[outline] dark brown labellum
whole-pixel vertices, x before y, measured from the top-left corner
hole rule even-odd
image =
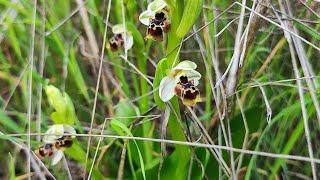
[[[50,156],[49,157],[53,155],[53,150],[54,152],[53,145],[51,144],[46,144],[38,148],[35,152],[35,153],[37,156],[38,157],[41,159],[45,158],[46,156]]]
[[[187,76],[181,76],[179,77],[179,81],[177,84],[175,88],[175,94],[179,97],[180,97],[184,105],[189,106],[193,106],[198,102],[200,101],[200,93],[199,89],[195,86],[194,85],[193,81],[189,81]]]
[[[152,39],[158,41],[162,41],[163,39],[163,34],[168,32],[170,28],[170,23],[167,18],[166,13],[165,13],[161,11],[155,14],[155,17],[150,19],[150,23],[147,30],[147,34],[146,38],[148,39]]]
[[[72,137],[70,136],[65,136],[63,140],[60,141],[61,145],[59,146],[67,148],[71,147],[73,142],[72,141]]]
[[[180,83],[185,84],[189,83],[188,78],[187,76],[180,76],[179,80],[180,78]]]
[[[111,50],[114,51],[114,52],[119,50],[119,48],[121,48],[124,44],[124,40],[121,34],[115,34],[109,41],[109,45]]]
[[[182,98],[185,99],[191,100],[195,100],[199,94],[199,91],[196,87],[192,86],[191,87],[184,90]]]
[[[40,158],[44,158],[46,155],[46,153],[44,149],[40,147],[38,151],[38,154],[42,157]]]
[[[62,148],[67,148],[71,147],[73,142],[72,141],[72,137],[70,136],[62,136],[61,138],[57,139],[57,143],[56,141],[55,146],[57,149]]]
[[[157,41],[162,41],[163,39],[163,31],[160,26],[154,25],[156,24],[151,23],[148,28],[147,30],[147,34],[146,38],[149,39],[151,39]]]
[[[72,140],[65,140],[63,146],[63,147],[68,148],[72,146],[73,142]]]
[[[62,136],[62,137],[57,139],[55,143],[49,143],[45,144],[37,149],[36,151],[35,149],[35,154],[36,154],[38,158],[43,159],[43,158],[52,156],[57,150],[65,150],[63,149],[71,147],[73,143],[72,138],[71,136]]]

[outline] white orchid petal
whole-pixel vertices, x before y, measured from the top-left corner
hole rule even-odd
[[[143,12],[139,15],[139,19],[141,23],[147,26],[149,26],[150,20],[151,17],[152,19],[155,15],[155,12],[148,10],[147,10]]]
[[[187,76],[189,81],[193,81],[193,83],[196,87],[199,83],[199,81],[201,77],[201,75],[198,71],[194,70],[188,70],[190,71],[186,71],[186,76]]]
[[[64,133],[67,134],[72,134],[73,139],[74,138],[76,134],[76,132],[74,128],[72,126],[68,125],[64,125]]]
[[[193,70],[197,68],[197,66],[194,62],[187,60],[180,62],[178,65],[173,68],[173,70]]]
[[[159,90],[159,94],[160,98],[163,102],[167,102],[173,97],[175,93],[174,90],[176,85],[175,80],[176,79],[167,76],[163,78],[160,83]]]
[[[112,32],[115,34],[120,34],[124,33],[126,29],[125,28],[123,24],[116,24],[118,25],[114,25],[112,28]]]
[[[193,79],[192,82],[193,80],[193,84],[194,86],[198,86],[199,84],[199,79]]]
[[[64,155],[62,151],[61,150],[57,150],[59,151],[56,151],[53,155],[51,163],[52,166],[56,165],[62,158]]]
[[[167,6],[167,5],[164,0],[156,0],[154,1],[148,5],[148,10],[155,12],[157,12],[161,10]]]
[[[133,45],[133,36],[129,33],[127,33],[126,36],[125,47],[123,47],[127,50],[131,49]]]
[[[45,134],[48,134],[43,137],[43,142],[48,143],[53,143],[58,139],[62,137],[64,132],[64,128],[62,124],[58,124],[51,126],[46,132]]]

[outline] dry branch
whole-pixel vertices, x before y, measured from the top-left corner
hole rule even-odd
[[[247,39],[245,45],[243,40],[242,42],[241,40],[240,50],[245,49],[243,57],[243,59],[245,59],[247,52],[253,41],[256,34],[261,27],[262,23],[262,19],[255,13],[254,14],[252,10],[250,17],[251,16],[252,18],[250,22],[247,26],[249,27],[247,31],[248,31]],[[227,81],[226,90],[227,95],[233,94],[235,90],[236,85],[239,78],[240,72],[239,63],[239,59],[241,57],[233,57],[238,59],[233,61],[232,67],[230,71],[231,71]],[[257,6],[254,9],[254,11],[262,15],[266,15],[267,9],[266,3],[267,5],[269,1],[270,0],[261,0],[257,2]]]

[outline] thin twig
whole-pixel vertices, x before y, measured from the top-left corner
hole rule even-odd
[[[83,2],[83,0],[76,0],[77,5],[78,5],[80,17],[81,17],[83,26],[87,36],[92,55],[97,58],[98,56],[99,50],[97,41],[95,37],[95,35],[89,21],[88,14],[86,9],[84,6],[86,2]]]
[[[167,105],[163,116],[161,128],[161,139],[165,139],[166,135],[166,129],[169,121],[170,113],[170,107],[168,106]],[[161,155],[158,171],[158,180],[162,179],[161,178],[161,171],[164,160],[164,158],[166,155],[166,144],[162,142],[160,143],[161,151]]]
[[[236,35],[235,43],[234,48],[234,52],[232,58],[232,64],[230,70],[229,75],[226,86],[226,93],[227,95],[232,94],[236,85],[238,69],[239,69],[240,54],[241,40],[243,26],[244,20],[244,16],[246,4],[246,0],[242,0],[242,6],[239,21],[238,27]]]
[[[33,3],[33,21],[31,29],[31,33],[32,33],[31,37],[30,52],[29,56],[30,62],[29,70],[28,83],[28,108],[27,112],[28,126],[28,134],[31,134],[31,123],[32,105],[32,78],[34,61],[35,39],[35,30],[36,16],[37,4],[37,0],[34,0]],[[31,157],[29,153],[27,153],[27,173],[31,173]],[[27,139],[28,143],[28,149],[31,149],[31,136],[29,135]],[[31,177],[28,178],[31,179]]]
[[[101,48],[100,63],[99,68],[98,77],[96,85],[95,92],[94,104],[93,106],[91,119],[89,135],[93,134],[92,133],[92,129],[95,116],[96,107],[98,94],[100,83],[101,76],[102,72],[102,68],[104,56],[105,47],[106,43],[106,38],[108,27],[106,22],[105,28],[103,39],[103,43]],[[91,136],[89,136],[88,141],[87,149],[86,153],[85,170],[87,165],[88,160],[91,143]],[[111,0],[109,0],[107,14],[106,21],[107,22],[109,21],[109,18],[111,6]],[[84,180],[85,178],[85,172],[84,174]]]
[[[100,137],[114,139],[125,139],[143,141],[157,142],[158,143],[163,142],[169,144],[173,144],[189,146],[207,148],[212,149],[212,148],[235,152],[240,153],[242,153],[250,155],[255,155],[273,158],[278,158],[290,160],[295,160],[300,161],[309,162],[313,161],[315,163],[320,164],[320,159],[315,159],[317,158],[312,159],[309,157],[302,156],[277,153],[273,153],[261,151],[257,151],[241,149],[232,147],[228,147],[220,145],[210,144],[205,144],[201,143],[193,142],[180,141],[163,139],[149,138],[142,137],[128,136],[111,135],[103,134],[105,135],[95,134],[90,134],[92,135],[86,134],[63,134],[66,135],[74,135],[78,137],[89,137],[87,136],[96,137]],[[13,137],[28,136],[29,134],[3,134],[4,136]],[[42,135],[40,136],[49,135],[56,135],[54,134],[36,133],[32,133],[29,135],[33,136]]]
[[[129,141],[128,140],[124,140],[123,148],[122,149],[120,162],[118,170],[117,179],[117,180],[121,180],[123,179],[124,169],[125,160],[126,156],[127,146]]]
[[[69,180],[72,180],[72,178],[68,164],[67,160],[64,154],[62,160],[63,161],[63,165],[67,173],[68,177]]]
[[[129,66],[130,66],[140,75],[147,81],[150,86],[153,86],[152,82],[148,79],[146,75],[144,74],[132,63],[124,56],[122,55],[120,55],[121,58],[125,60],[126,64],[127,62]]]
[[[257,15],[258,16],[262,18],[272,24],[282,29],[292,35],[301,40],[315,49],[319,51],[320,51],[320,47],[316,46],[318,45],[313,44],[309,41],[292,31],[271,20],[271,19],[264,16],[260,13],[256,11],[254,11],[249,8],[245,6],[243,7],[250,11],[251,11]],[[238,2],[236,2],[234,3],[242,7],[243,5]]]
[[[214,143],[210,136],[209,135],[206,130],[203,126],[198,118],[195,114],[193,110],[189,107],[187,107],[187,108],[191,114],[196,123],[199,127],[201,132],[204,134],[205,140],[209,144],[214,145]],[[218,152],[216,148],[212,148],[214,149],[209,149],[212,153],[215,158],[216,158],[218,162],[224,169],[226,175],[229,176],[230,176],[231,172],[229,168],[225,162],[223,158]],[[231,148],[233,147],[228,147]]]
[[[272,117],[272,111],[269,101],[267,97],[264,89],[258,81],[256,81],[257,84],[262,93],[263,98],[266,106],[267,114],[267,119],[266,117],[268,125],[270,125],[270,124]]]
[[[300,76],[296,58],[295,53],[295,51],[293,43],[293,38],[295,38],[288,33],[289,32],[284,31],[284,34],[286,38],[289,45],[292,63],[295,76],[296,79],[297,77],[297,81],[299,96],[304,124],[304,128],[307,142],[308,148],[309,156],[311,160],[311,165],[312,169],[313,179],[317,179],[317,175],[316,166],[314,160],[313,150],[311,142],[310,133],[308,122],[308,118],[307,111],[304,98],[304,93],[301,86],[301,81],[299,80]],[[286,28],[290,27],[288,26],[287,22],[279,20],[282,26],[283,26]],[[279,17],[277,13],[277,12],[274,11],[277,17]],[[283,2],[279,2],[280,4]]]
[[[240,110],[241,112],[243,122],[245,129],[245,134],[243,142],[242,149],[247,149],[247,146],[249,134],[249,130],[247,121],[245,113],[241,103],[239,97],[238,93],[236,93],[237,102]],[[242,164],[244,154],[242,152],[239,157],[239,158],[236,174],[239,174]]]
[[[245,30],[245,33],[243,34],[244,38],[242,45],[242,51],[240,57],[239,64],[239,68],[242,68],[244,59],[245,57],[245,55],[247,51],[248,46],[247,44],[249,40],[250,42],[251,38],[252,37],[249,37],[250,26],[252,24],[252,20],[253,20],[254,15],[251,11],[250,16],[248,22],[248,24]],[[252,6],[251,10],[252,9],[253,11],[256,5],[256,0],[254,0]],[[252,34],[251,32],[250,34]]]
[[[40,45],[40,57],[39,68],[39,72],[40,78],[43,78],[44,69],[45,61],[45,50],[46,52],[45,37],[44,35],[45,31],[45,25],[46,21],[45,14],[45,1],[43,0],[40,2],[42,3],[41,12],[41,30],[43,33],[39,36],[41,36]],[[41,105],[42,101],[42,84],[40,81],[37,88],[38,95],[37,112],[36,128],[38,133],[42,132],[41,131],[41,129],[42,109]],[[35,138],[37,141],[41,141],[41,137],[39,136]]]

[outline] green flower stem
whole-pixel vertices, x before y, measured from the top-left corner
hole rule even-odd
[[[173,67],[175,65],[179,62],[179,49],[175,47],[180,45],[182,39],[176,36],[176,29],[178,26],[180,21],[181,13],[177,9],[171,8],[172,17],[171,22],[171,29],[169,34],[168,35],[167,53],[171,53],[167,55],[167,60],[169,68]],[[179,98],[175,97],[170,101],[172,105],[172,106],[178,117],[176,117],[174,112],[172,111],[171,111],[169,119],[168,126],[169,129],[173,139],[175,140],[182,141],[187,141],[185,136],[184,133],[183,127],[181,127],[179,121],[181,118],[179,104],[178,99]],[[182,172],[187,172],[187,165],[189,161],[190,157],[190,152],[188,147],[179,145],[175,145],[179,158],[179,166],[177,166],[176,173],[176,178],[179,179],[184,179],[187,174]]]
[[[138,65],[139,69],[143,74],[147,74],[147,59],[144,57],[143,52],[140,51],[139,53],[137,52]],[[147,164],[152,161],[152,143],[150,142],[144,142],[144,149],[145,155],[144,153],[145,160]],[[149,106],[149,101],[148,96],[144,96],[139,100],[139,104],[140,112],[143,113],[144,113],[148,110]],[[143,78],[140,78],[140,91],[141,91],[140,95],[144,95],[148,93],[149,89],[147,81]],[[144,123],[142,127],[143,131],[143,136],[146,137],[147,137],[151,128],[151,124],[150,122],[148,123]]]
[[[207,113],[207,114],[211,114],[212,108],[212,90],[210,84],[209,79],[206,79],[206,87],[205,85],[206,96],[205,109]],[[206,43],[206,49],[210,49],[210,39],[213,43],[214,41],[214,37],[211,36],[214,34],[215,34],[214,25],[214,23],[211,23],[208,27],[209,32],[206,38],[207,38]],[[212,56],[216,55],[215,54],[215,52],[207,51],[207,55],[208,71],[207,73],[211,76],[212,74]],[[214,18],[213,13],[208,13],[208,11],[204,11],[204,13],[206,13],[207,18],[207,22],[211,22]]]
[[[138,56],[138,65],[139,69],[143,74],[147,74],[147,59],[143,56],[144,55],[139,53]],[[141,113],[143,113],[147,111],[149,106],[148,96],[143,96],[139,101],[139,105]],[[140,95],[144,95],[144,94],[148,93],[149,90],[147,81],[143,78],[140,78]]]
[[[137,60],[137,65],[139,69],[143,74],[147,74],[147,59],[144,55],[145,51],[147,51],[148,52],[151,46],[146,47],[144,43],[145,43],[143,38],[139,31],[134,24],[134,23],[127,22],[126,26],[131,33],[132,33],[134,41],[134,47],[133,51],[135,52]],[[152,162],[152,143],[150,142],[143,142],[143,150],[145,151],[141,151],[144,153],[145,163],[147,164]],[[149,104],[149,100],[148,96],[144,96],[138,101],[140,113],[144,114],[147,110],[148,112]],[[140,80],[140,90],[138,94],[141,96],[144,95],[148,93],[150,88],[147,86],[149,86],[146,80],[145,79],[141,77]],[[142,133],[143,137],[147,137],[150,132],[151,127],[151,123],[144,123],[142,126]]]
[[[135,97],[138,97],[140,94],[140,87],[138,79],[139,79],[137,74],[133,73],[131,73],[130,77],[131,75],[131,80],[132,82],[135,95]]]

